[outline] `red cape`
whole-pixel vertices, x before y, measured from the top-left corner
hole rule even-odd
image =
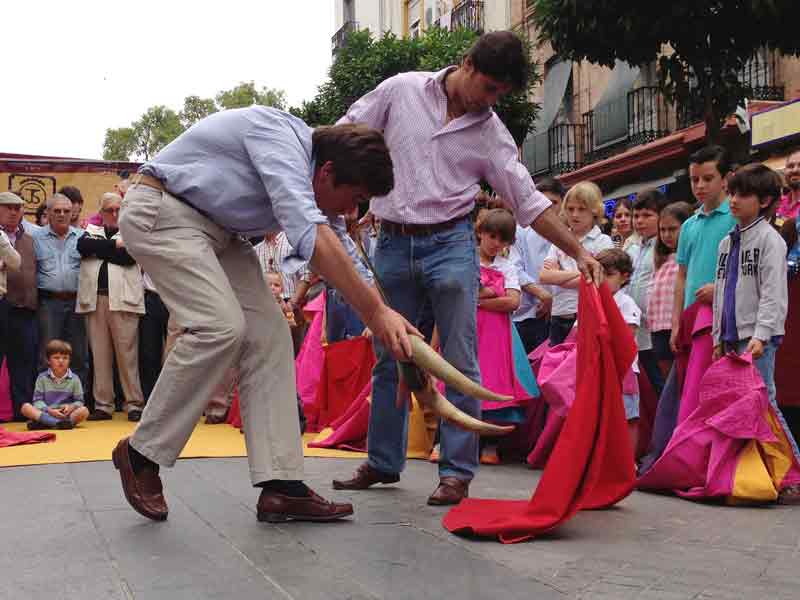
[[[580,289],[578,337],[578,370],[575,400],[537,488],[529,501],[514,501],[466,498],[443,518],[443,526],[451,532],[493,537],[504,543],[521,542],[553,529],[571,518],[578,510],[604,508],[619,502],[632,491],[635,481],[634,457],[629,438],[622,399],[622,381],[636,354],[636,345],[629,327],[622,318],[611,293],[605,284],[598,289],[582,280]]]

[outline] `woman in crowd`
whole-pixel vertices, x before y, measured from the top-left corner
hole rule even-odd
[[[655,251],[654,260],[655,272],[646,312],[654,349],[662,373],[666,379],[672,364],[673,354],[669,345],[672,326],[672,314],[674,299],[674,292],[678,266],[675,259],[681,226],[692,214],[692,206],[685,202],[677,202],[668,205],[660,212],[658,240]]]
[[[90,345],[94,362],[94,384],[95,411],[90,415],[89,420],[110,420],[114,409],[113,363],[115,358],[127,404],[128,420],[137,422],[145,405],[140,384],[138,364],[138,322],[144,311],[144,293],[141,271],[126,249],[118,228],[118,220],[122,197],[113,193],[104,193],[101,199],[102,226],[89,224],[85,233],[78,242],[77,248],[82,257],[80,271],[76,312],[86,314]]]
[[[618,200],[614,208],[612,219],[613,225],[611,235],[613,241],[616,247],[625,248],[629,245],[629,241],[634,233],[632,220],[633,214],[633,201],[629,198],[623,198]]]

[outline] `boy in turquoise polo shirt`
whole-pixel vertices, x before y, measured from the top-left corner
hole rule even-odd
[[[675,298],[672,316],[672,330],[670,344],[674,353],[678,351],[677,345],[681,316],[685,308],[696,302],[713,303],[717,253],[720,242],[737,223],[731,214],[725,186],[725,178],[730,169],[729,162],[725,149],[719,146],[708,146],[691,155],[689,161],[689,170],[692,192],[701,206],[693,216],[682,224],[676,259],[679,266],[675,287]]]

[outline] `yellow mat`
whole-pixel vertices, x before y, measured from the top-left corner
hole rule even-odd
[[[128,422],[124,414],[116,413],[112,421],[86,422],[69,431],[53,431],[57,438],[52,442],[15,446],[0,448],[0,467],[81,462],[110,460],[112,451],[119,439],[132,433],[136,423]],[[209,425],[199,422],[181,455],[180,458],[237,457],[246,456],[244,437],[237,429],[227,424]],[[364,459],[365,453],[329,449],[309,448],[308,441],[327,438],[327,431],[317,434],[304,434],[304,456],[310,457],[349,458]],[[425,452],[422,444],[409,440],[409,458],[427,458],[430,447]],[[0,425],[8,431],[26,431],[25,423],[5,423]]]

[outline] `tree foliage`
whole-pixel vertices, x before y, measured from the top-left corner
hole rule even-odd
[[[465,29],[452,31],[434,27],[418,38],[400,38],[389,32],[375,40],[367,29],[350,33],[344,45],[338,52],[329,72],[329,78],[319,87],[317,97],[290,111],[312,125],[332,124],[345,114],[352,103],[386,79],[399,73],[410,71],[437,71],[449,65],[458,64],[466,51],[478,36],[475,32]],[[528,100],[528,91],[538,80],[535,64],[531,61],[530,88],[520,93],[508,96],[495,108],[519,145],[523,141],[536,115],[537,106]]]
[[[106,160],[121,161],[128,161],[137,149],[137,142],[133,127],[124,127],[115,129],[107,129],[103,145],[103,157]]]
[[[263,87],[260,89],[256,88],[255,83],[251,81],[249,82],[243,82],[230,90],[223,91],[217,94],[216,101],[220,109],[225,109],[242,108],[255,105],[271,106],[283,110],[286,106],[286,93],[282,90]]]
[[[645,6],[638,0],[534,0],[533,20],[540,32],[541,40],[550,42],[558,55],[575,61],[586,60],[611,67],[617,58],[636,66],[658,61],[661,88],[669,100],[685,107],[699,101],[711,140],[717,139],[723,122],[752,91],[741,82],[740,73],[744,65],[760,48],[774,49],[789,55],[800,54],[800,35],[785,21],[796,11],[796,0],[715,0],[704,2],[693,0],[677,0]],[[697,84],[694,96],[689,82],[694,78]]]
[[[253,81],[241,83],[229,90],[220,91],[214,99],[201,97],[194,95],[185,97],[183,107],[179,113],[163,105],[151,107],[137,120],[128,127],[106,129],[103,147],[103,159],[108,160],[128,161],[134,159],[148,160],[179,135],[198,121],[218,111],[249,106],[256,104],[286,109],[286,96],[283,90],[265,87],[257,88]]]
[[[185,97],[183,108],[179,115],[182,126],[187,129],[200,120],[218,111],[218,108],[214,100],[209,98],[201,98],[195,95]]]

